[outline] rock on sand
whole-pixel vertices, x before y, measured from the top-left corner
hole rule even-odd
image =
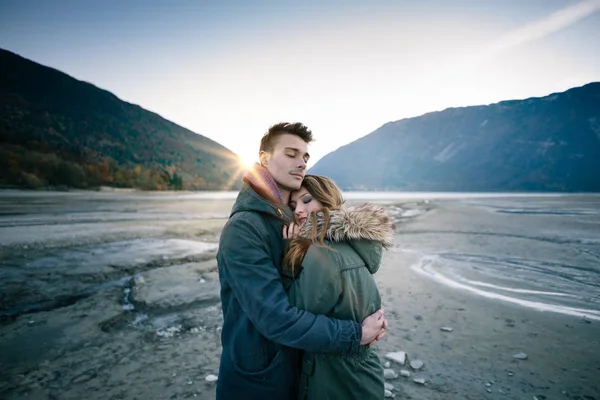
[[[396,352],[386,353],[385,358],[401,365],[405,365],[406,359],[406,353],[404,351],[400,351]]]
[[[384,378],[387,379],[394,379],[398,377],[398,374],[392,369],[384,369]]]

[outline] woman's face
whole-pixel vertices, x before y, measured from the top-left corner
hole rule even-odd
[[[313,198],[313,197],[305,187],[301,187],[300,189],[291,193],[290,202],[290,207],[294,215],[296,224],[302,224],[306,219],[309,213],[321,210],[323,206],[319,201]]]

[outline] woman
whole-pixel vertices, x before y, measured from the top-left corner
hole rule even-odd
[[[343,198],[337,186],[329,178],[307,174],[300,189],[291,193],[290,204],[298,229],[283,236],[291,239],[284,260],[284,266],[293,278],[289,293],[291,304],[313,313],[341,319],[353,319],[358,322],[379,309],[381,305],[380,295],[372,274],[378,270],[382,256],[382,249],[391,245],[393,230],[392,223],[383,208],[367,204],[356,208],[342,209]],[[364,400],[384,398],[384,386],[383,369],[375,350],[363,345],[356,356],[342,356],[327,354],[303,353],[299,392],[298,399],[357,399]]]

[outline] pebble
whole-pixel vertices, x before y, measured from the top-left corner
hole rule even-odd
[[[447,332],[452,332],[453,330],[453,328],[451,327],[441,327],[441,330]]]
[[[177,334],[181,333],[182,326],[179,324],[176,325],[167,327],[168,328],[160,329],[156,330],[156,334],[162,337],[169,338],[173,337]]]
[[[485,386],[489,388],[490,386],[491,388],[492,384],[488,382],[488,383],[485,384]]]
[[[517,359],[523,360],[527,359],[527,355],[524,353],[518,353],[512,356]]]
[[[192,385],[193,384],[193,380],[192,382],[191,380],[187,382],[188,385]]]
[[[393,361],[400,364],[401,365],[405,365],[406,359],[406,353],[403,351],[400,351],[396,352],[386,353],[385,358],[391,361]]]
[[[409,377],[411,376],[411,372],[407,370],[404,370],[404,369],[400,371],[400,375],[404,377]]]
[[[512,372],[508,372],[508,376],[514,376],[514,373]]]
[[[218,376],[217,376],[213,374],[210,374],[206,376],[205,379],[207,382],[214,382],[218,380]]]
[[[414,369],[414,370],[418,370],[422,368],[424,364],[425,363],[421,360],[417,360],[419,359],[411,361],[410,362],[410,367]]]
[[[492,393],[492,390],[488,388],[488,389],[485,390],[489,393]]]
[[[384,387],[385,389],[390,391],[394,390],[394,386],[389,383],[385,382],[387,383],[384,383]]]
[[[421,378],[417,378],[413,379],[414,382],[418,384],[424,385],[426,381],[425,379]]]
[[[391,365],[390,361],[386,361],[384,364],[384,368],[390,368],[391,366]]]
[[[393,398],[396,396],[389,390],[385,390],[384,395],[384,397],[389,398]]]
[[[392,369],[384,369],[384,378],[387,379],[394,379],[398,377],[398,374]]]

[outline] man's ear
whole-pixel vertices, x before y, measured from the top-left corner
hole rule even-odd
[[[267,152],[263,150],[259,152],[259,157],[261,166],[266,167],[268,166],[269,158],[269,156]]]

